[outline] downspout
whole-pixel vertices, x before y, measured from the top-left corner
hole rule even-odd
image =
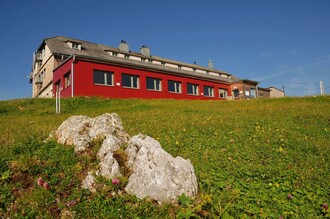
[[[71,73],[72,71],[71,76],[72,77],[71,84],[72,92],[71,97],[74,97],[74,66],[75,58],[76,58],[74,54],[73,57],[71,68]]]

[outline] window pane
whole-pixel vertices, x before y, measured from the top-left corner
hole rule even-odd
[[[68,88],[66,87],[70,86],[70,72],[68,72],[68,73],[64,75],[64,88]]]
[[[122,86],[127,87],[131,87],[131,79],[130,75],[122,74]]]
[[[168,81],[168,91],[172,92],[176,92],[175,91],[174,81]]]
[[[155,79],[156,89],[156,90],[161,91],[161,80],[159,79]]]
[[[148,78],[147,76],[147,89],[154,90],[155,89],[154,84],[154,79],[152,78]]]
[[[136,76],[132,76],[132,87],[134,88],[138,88],[138,77]]]
[[[204,96],[214,97],[213,96],[213,87],[208,86],[204,86]]]
[[[198,95],[198,85],[194,84],[192,84],[188,83],[187,86],[187,93],[190,94],[194,95]]]
[[[156,90],[160,91],[161,89],[161,79],[151,78],[147,77],[147,89],[152,90]]]
[[[170,92],[181,93],[181,82],[178,82],[169,80],[168,83],[168,91]]]
[[[176,88],[176,92],[180,93],[181,89],[181,85],[180,87],[181,84],[177,82],[175,82]]]
[[[96,70],[94,70],[93,74],[93,78],[94,84],[105,85],[113,85],[113,73],[111,72],[107,72]]]
[[[122,74],[122,86],[125,87],[134,88],[138,88],[139,82],[139,77],[134,75]]]
[[[229,92],[225,89],[219,89],[219,97],[222,98],[227,98],[227,92]]]
[[[105,73],[106,75],[105,74],[106,81],[106,85],[112,85],[113,84],[112,79],[112,74],[110,73]]]
[[[104,73],[100,71],[94,71],[94,83],[97,84],[105,84],[104,77]]]

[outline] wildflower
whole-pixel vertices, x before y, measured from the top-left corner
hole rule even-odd
[[[119,185],[120,184],[120,180],[118,178],[114,178],[113,180],[112,178],[112,184],[115,185]]]
[[[39,186],[44,186],[44,182],[42,178],[40,178],[42,177],[38,178],[37,183]]]
[[[49,184],[46,182],[43,184],[43,187],[47,190],[51,189],[50,188]]]
[[[291,200],[293,199],[293,195],[292,194],[288,194],[287,198]]]
[[[324,209],[324,210],[328,210],[329,206],[328,207],[328,203],[323,203],[322,206]]]
[[[69,201],[66,206],[69,207],[75,205],[77,203],[74,199],[73,201]]]

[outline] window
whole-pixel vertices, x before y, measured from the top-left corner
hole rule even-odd
[[[113,57],[114,56],[118,56],[118,53],[116,52],[112,52]]]
[[[228,90],[226,89],[219,89],[219,98],[223,98],[226,99],[228,95]]]
[[[165,62],[161,62],[161,65],[165,66]]]
[[[251,88],[250,93],[252,98],[255,98],[256,96],[255,92],[255,88]]]
[[[187,83],[187,93],[191,95],[198,95],[199,93],[198,89],[198,85],[197,84],[193,84]]]
[[[70,86],[71,84],[70,76],[71,76],[70,72],[68,72],[68,73],[64,75],[64,88],[66,88]]]
[[[124,56],[125,58],[129,58],[130,56],[126,54]]]
[[[72,43],[73,50],[74,49],[81,50],[82,49],[81,44],[77,43]]]
[[[134,88],[139,88],[139,76],[126,74],[122,74],[122,85],[123,87]]]
[[[178,65],[178,69],[181,69],[182,67],[182,65]]]
[[[171,92],[177,93],[181,93],[181,82],[173,81],[169,80],[168,83],[168,91]]]
[[[107,72],[98,70],[94,70],[93,77],[94,75],[94,80],[93,78],[94,84],[98,85],[102,85],[113,86],[113,73],[111,72]]]
[[[214,88],[210,86],[204,86],[204,96],[210,97],[214,97]]]
[[[150,90],[154,90],[159,91],[163,90],[161,88],[161,79],[159,79],[147,77],[147,89]]]

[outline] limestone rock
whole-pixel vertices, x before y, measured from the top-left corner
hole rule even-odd
[[[95,178],[92,172],[88,172],[88,175],[86,177],[82,182],[82,188],[84,188],[90,190],[91,192],[95,192],[96,191],[95,186]]]
[[[124,131],[120,117],[115,113],[107,113],[95,118],[90,118],[86,116],[72,116],[62,123],[55,133],[55,138],[59,144],[74,145],[75,147],[75,151],[78,152],[85,151],[89,146],[92,141],[98,138],[105,138],[109,136],[115,135],[118,139],[122,141],[126,141],[129,139],[129,135]]]
[[[123,175],[129,179],[125,189],[127,193],[135,195],[139,198],[149,197],[160,202],[177,202],[178,197],[184,193],[187,196],[193,198],[197,193],[197,182],[191,162],[180,157],[175,158],[163,150],[159,142],[152,138],[141,134],[135,136],[130,139],[128,135],[123,128],[121,120],[117,114],[113,113],[111,114],[107,113],[95,118],[91,118],[86,116],[73,116],[64,121],[56,131],[54,136],[58,143],[75,146],[75,152],[85,151],[91,144],[95,140],[103,140],[102,145],[96,155],[100,162],[97,168],[90,170],[82,183],[82,187],[96,193],[96,185],[100,187],[94,176],[102,176],[108,179],[123,176]],[[123,145],[127,146],[124,152]]]
[[[98,157],[102,160],[108,153],[112,153],[119,149],[121,144],[124,143],[121,141],[116,137],[112,135],[109,136],[107,136],[105,140],[104,140],[100,149],[97,154]]]
[[[160,202],[177,202],[177,198],[183,193],[187,196],[193,198],[197,193],[197,182],[193,167],[188,159],[186,160],[180,157],[175,158],[162,149],[158,141],[148,136],[140,135],[132,136],[125,151],[126,151],[128,158],[128,166],[133,170],[128,180],[128,185],[124,188],[127,193],[136,195],[139,198],[149,197]]]
[[[113,153],[109,152],[101,161],[99,167],[100,165],[100,174],[104,177],[108,179],[115,178],[113,177],[118,177],[122,176],[121,172],[120,171],[120,167],[117,161],[113,156]]]

